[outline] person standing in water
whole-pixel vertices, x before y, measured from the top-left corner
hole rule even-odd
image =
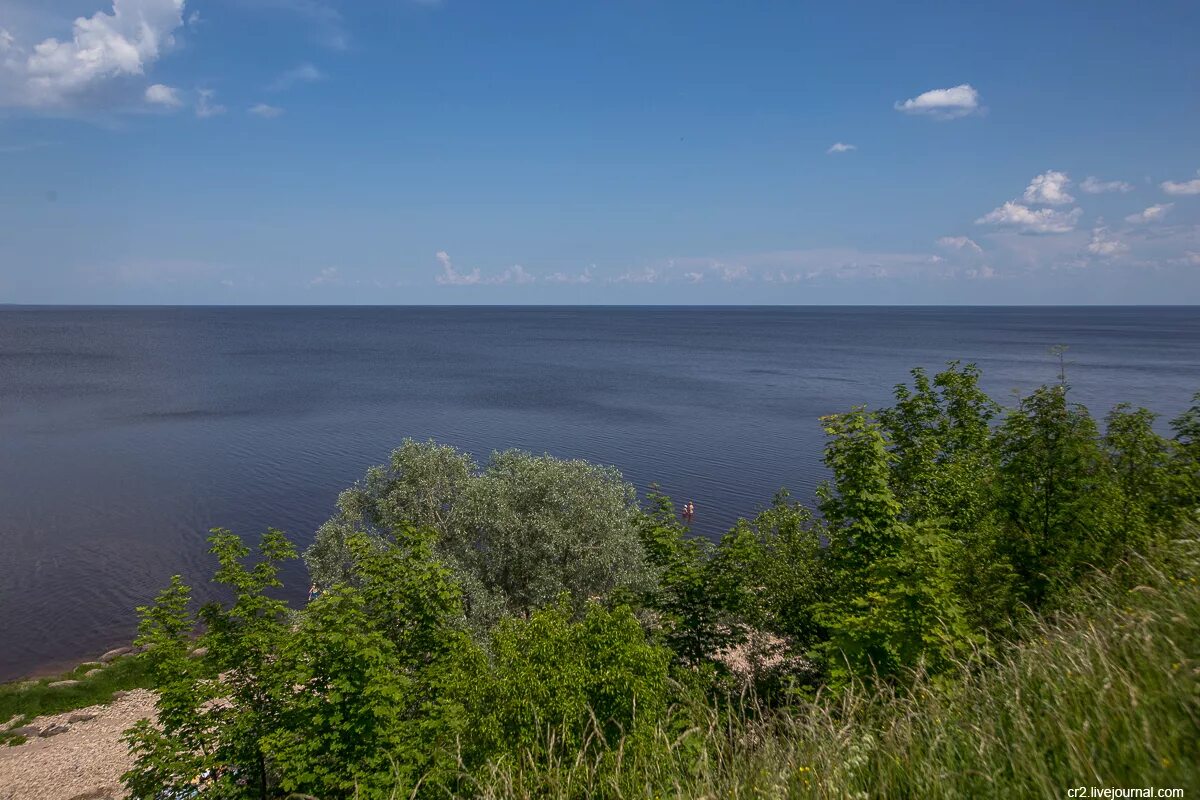
[[[694,503],[689,500],[684,506],[682,515],[685,523],[690,525],[694,516]]]

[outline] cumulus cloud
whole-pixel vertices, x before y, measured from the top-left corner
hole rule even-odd
[[[1125,218],[1126,222],[1134,224],[1143,224],[1156,222],[1162,220],[1171,209],[1174,203],[1166,203],[1153,205],[1140,212],[1129,215]]]
[[[827,149],[826,153],[831,154],[846,153],[857,149],[856,145],[840,142],[836,142]]]
[[[162,84],[154,84],[146,88],[144,95],[146,102],[171,108],[177,108],[183,105],[183,102],[179,95],[179,89]]]
[[[277,106],[274,106],[263,103],[258,103],[248,108],[248,113],[266,119],[276,118],[280,116],[284,113],[284,109]]]
[[[981,110],[979,92],[968,83],[949,88],[929,90],[909,100],[897,101],[894,105],[895,109],[904,113],[919,115],[926,115],[945,120],[958,118],[977,113]]]
[[[1170,181],[1165,181],[1160,184],[1163,191],[1170,195],[1179,196],[1200,194],[1200,176],[1198,178],[1180,182]],[[1196,175],[1200,175],[1200,170],[1198,170]]]
[[[36,108],[70,108],[84,103],[90,93],[121,80],[143,75],[174,43],[174,31],[183,25],[184,0],[112,0],[111,10],[75,19],[69,39],[48,38],[26,49],[7,30],[0,34],[0,104]]]
[[[1048,171],[1033,178],[1024,193],[1023,197],[1026,203],[1042,205],[1066,205],[1074,202],[1074,197],[1067,192],[1070,180],[1066,173],[1055,171]]]
[[[982,248],[974,241],[968,237],[963,236],[952,237],[948,236],[939,238],[935,244],[946,249],[971,251],[977,253],[982,253]]]
[[[1005,227],[1015,227],[1025,233],[1052,234],[1068,233],[1074,230],[1082,212],[1078,207],[1069,211],[1060,211],[1048,208],[1032,209],[1014,201],[1009,201],[976,220],[976,224],[993,224]]]
[[[194,111],[197,117],[202,118],[209,118],[223,114],[228,110],[225,106],[215,102],[215,91],[210,89],[200,89],[197,93],[197,99]]]
[[[441,267],[441,274],[436,276],[436,282],[441,285],[454,285],[459,286],[513,284],[522,285],[535,282],[537,278],[518,264],[508,268],[499,274],[491,277],[484,276],[477,267],[469,272],[460,272],[454,265],[450,257],[446,251],[438,251],[436,257]]]
[[[1126,182],[1118,180],[1108,181],[1103,181],[1094,176],[1088,176],[1080,185],[1081,190],[1090,194],[1097,194],[1109,192],[1118,192],[1125,193],[1131,191],[1134,187],[1130,184]]]
[[[1111,235],[1106,227],[1095,227],[1092,232],[1092,237],[1087,247],[1087,251],[1092,254],[1103,257],[1111,257],[1128,252],[1129,246]]]
[[[451,259],[446,251],[437,251],[436,257],[441,266],[441,274],[436,277],[436,282],[441,285],[474,285],[481,282],[482,278],[479,268],[477,268],[468,273],[461,273],[455,268]]]

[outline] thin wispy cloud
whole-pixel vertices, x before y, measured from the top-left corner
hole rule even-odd
[[[951,250],[966,251],[977,253],[982,253],[982,247],[969,237],[963,236],[958,236],[954,237],[949,236],[939,238],[936,243],[940,247]]]
[[[969,84],[961,84],[950,88],[928,90],[914,97],[894,104],[896,110],[907,114],[931,116],[936,119],[947,120],[960,118],[981,112],[980,93]]]
[[[49,142],[38,141],[33,142],[14,144],[0,144],[0,154],[14,154],[23,153],[49,146]]]
[[[826,154],[837,154],[850,152],[857,149],[856,145],[840,142],[836,142],[826,150]]]
[[[210,89],[201,89],[197,91],[197,98],[194,110],[196,116],[203,119],[218,116],[226,113],[227,109],[225,106],[215,102],[215,91]]]
[[[303,63],[282,73],[266,87],[271,91],[282,91],[290,88],[298,84],[317,82],[325,79],[325,74],[311,63]]]
[[[1146,224],[1161,221],[1170,211],[1173,207],[1173,203],[1151,205],[1142,211],[1127,216],[1124,221],[1134,224]]]
[[[263,103],[258,103],[248,108],[248,113],[255,116],[266,119],[273,119],[278,117],[285,113],[283,108]]]
[[[590,266],[578,273],[568,273],[560,271],[549,274],[544,279],[545,283],[558,284],[577,284],[582,285],[592,283],[594,278],[593,273],[594,267]]]
[[[307,285],[311,288],[327,285],[333,285],[340,284],[342,280],[339,267],[328,267],[321,270],[318,275],[309,280]]]
[[[1112,235],[1106,227],[1095,227],[1092,232],[1092,237],[1087,247],[1087,251],[1094,255],[1108,258],[1128,252],[1130,248],[1125,243]]]
[[[1119,180],[1105,181],[1093,176],[1088,176],[1085,180],[1080,183],[1080,189],[1086,193],[1093,194],[1098,194],[1112,192],[1126,193],[1133,190],[1133,186],[1127,182]]]
[[[286,13],[306,22],[311,29],[313,39],[319,44],[334,51],[342,51],[348,49],[350,44],[350,35],[346,28],[343,16],[339,10],[330,3],[319,0],[239,0],[249,7]]]
[[[629,270],[613,279],[614,283],[645,284],[654,284],[663,280],[664,276],[659,270],[652,267],[644,267],[644,268],[633,270]]]

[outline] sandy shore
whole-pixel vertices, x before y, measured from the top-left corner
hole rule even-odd
[[[153,718],[155,694],[149,690],[137,689],[128,692],[108,705],[99,705],[54,715],[40,717],[28,724],[40,730],[56,725],[65,725],[66,731],[49,737],[31,736],[25,744],[10,747],[0,746],[0,800],[114,800],[125,797],[120,781],[120,775],[131,766],[132,761],[121,738],[122,733],[140,719]]]

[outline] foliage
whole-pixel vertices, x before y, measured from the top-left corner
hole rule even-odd
[[[463,763],[479,765],[542,750],[550,743],[580,752],[603,752],[619,741],[631,750],[644,746],[646,735],[664,720],[670,695],[669,667],[670,652],[649,641],[637,620],[626,606],[610,610],[594,603],[580,619],[576,619],[566,602],[534,612],[529,619],[511,618],[502,621],[492,635],[490,660],[478,649],[463,652],[459,667],[444,681],[459,681],[449,694],[457,696],[462,712],[471,723],[459,746]]]
[[[265,534],[256,565],[236,536],[214,532],[217,577],[232,599],[189,614],[190,592],[177,578],[143,614],[140,640],[160,688],[159,728],[143,723],[127,734],[136,760],[125,781],[136,798],[209,774],[212,797],[570,796],[988,796],[1047,793],[1085,774],[1144,782],[1154,758],[1163,769],[1197,761],[1195,670],[1200,669],[1194,524],[1200,492],[1200,404],[1173,421],[1175,439],[1165,439],[1148,411],[1118,405],[1099,428],[1085,408],[1071,402],[1065,375],[1004,411],[979,388],[979,370],[953,363],[931,378],[919,368],[884,410],[857,409],[823,418],[830,480],[817,491],[817,515],[782,491],[752,519],[740,520],[716,543],[693,537],[657,489],[637,508],[635,493],[614,470],[513,451],[494,455],[484,470],[454,448],[408,442],[339,499],[339,514],[323,526],[305,556],[324,592],[297,615],[274,598],[279,563],[295,554],[279,532]],[[1176,766],[1173,776],[1195,783],[1195,770]]]
[[[1195,691],[1200,662],[1200,543],[1193,532],[1154,551],[1154,561],[1136,560],[1120,565],[1127,582],[1093,574],[1076,593],[1078,611],[1033,626],[1025,640],[933,680],[918,672],[903,689],[853,682],[837,697],[796,698],[776,710],[747,705],[679,708],[689,725],[684,735],[666,721],[651,736],[652,747],[618,761],[582,758],[565,745],[473,770],[473,787],[478,798],[615,798],[776,797],[850,800],[856,798],[928,798],[932,800],[1058,796],[1076,786],[1180,788],[1189,797],[1200,790],[1200,695]]]
[[[451,567],[464,595],[464,610],[473,628],[482,635],[503,615],[526,616],[568,592],[577,611],[590,599],[620,590],[640,590],[648,584],[647,566],[635,528],[636,494],[615,469],[516,451],[496,452],[481,472],[470,457],[452,448],[409,440],[393,453],[389,466],[371,468],[363,482],[339,497],[339,514],[322,527],[305,557],[314,579],[323,586],[358,577],[354,557],[345,542],[359,530],[381,539],[397,539],[412,524],[436,530],[438,558]]]
[[[209,539],[219,564],[214,580],[231,590],[234,602],[227,608],[212,602],[201,609],[197,619],[189,613],[190,590],[177,575],[152,607],[140,609],[142,621],[138,643],[144,646],[158,678],[157,727],[144,720],[126,733],[136,764],[123,778],[133,797],[154,797],[159,790],[185,791],[198,775],[210,774],[215,794],[228,797],[268,797],[270,778],[263,738],[279,726],[290,682],[277,655],[288,635],[286,604],[267,595],[267,591],[282,586],[278,578],[279,563],[295,557],[294,549],[281,532],[272,529],[262,536],[257,564],[249,568],[243,563],[250,552],[237,536],[226,530],[216,528]],[[206,627],[191,649],[198,622]]]

